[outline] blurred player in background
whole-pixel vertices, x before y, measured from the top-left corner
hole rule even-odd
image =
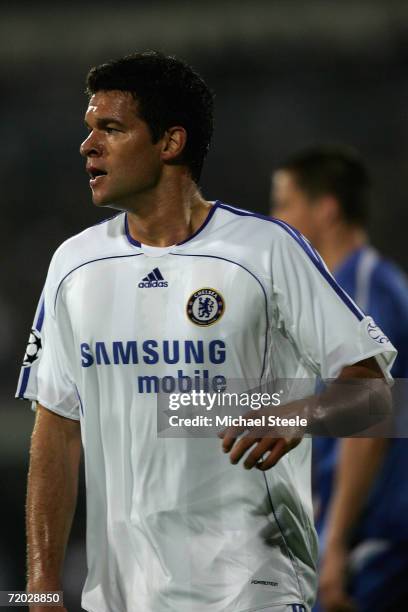
[[[321,548],[320,591],[319,599],[321,607],[328,612],[356,609],[364,611],[408,610],[408,439],[353,439],[315,438],[313,442],[313,476],[317,497],[316,519]],[[322,146],[297,152],[279,166],[273,175],[272,214],[300,230],[320,253],[337,281],[366,313],[375,319],[397,348],[399,354],[392,371],[394,377],[408,377],[408,285],[405,276],[397,266],[385,259],[369,244],[367,229],[371,187],[368,171],[357,153],[349,148]]]
[[[313,526],[310,487],[310,439],[266,437],[263,431],[227,429],[218,437],[157,437],[157,393],[190,390],[196,378],[206,379],[211,390],[223,389],[231,379],[247,381],[310,376],[312,393],[316,375],[344,380],[370,377],[382,405],[391,397],[382,372],[388,376],[396,351],[381,332],[382,343],[370,333],[370,322],[330,277],[308,242],[286,225],[221,203],[205,201],[197,185],[212,133],[212,94],[201,78],[185,62],[150,51],[97,66],[88,75],[87,137],[81,146],[95,205],[119,209],[119,214],[63,242],[52,259],[19,382],[17,396],[37,402],[36,424],[33,432],[27,503],[28,557],[28,588],[36,592],[60,588],[64,554],[75,506],[81,439],[84,449],[87,491],[87,575],[81,605],[91,612],[228,612],[249,611],[297,612],[310,608],[315,596],[317,543]],[[299,401],[292,410],[307,409],[311,424],[321,424],[323,396]],[[353,423],[367,404],[367,385],[353,386]],[[330,391],[328,421],[338,409],[343,418],[343,397],[336,403]],[[38,606],[34,612],[50,612]]]

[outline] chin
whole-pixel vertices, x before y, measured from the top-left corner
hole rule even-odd
[[[93,193],[92,196],[92,201],[95,206],[102,207],[109,206],[112,202],[112,200],[107,198],[108,197],[104,196]]]

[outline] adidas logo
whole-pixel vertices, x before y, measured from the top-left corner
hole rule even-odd
[[[167,287],[168,284],[164,279],[159,269],[156,267],[145,277],[138,283],[139,288],[146,288]]]

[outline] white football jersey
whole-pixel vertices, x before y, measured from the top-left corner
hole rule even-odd
[[[161,438],[157,436],[157,391],[175,391],[181,379],[200,377],[212,382],[232,379],[248,381],[281,378],[334,378],[344,367],[374,355],[388,377],[396,352],[392,345],[334,281],[317,254],[297,231],[284,223],[216,202],[202,227],[186,241],[164,249],[143,245],[130,238],[125,212],[64,242],[54,254],[36,316],[19,382],[17,397],[36,401],[64,417],[80,420],[85,459],[87,491],[87,549],[88,571],[81,606],[91,612],[242,612],[298,602],[311,606],[315,595],[317,547],[313,524],[310,485],[311,439],[305,439],[268,472],[232,465],[218,438]]]

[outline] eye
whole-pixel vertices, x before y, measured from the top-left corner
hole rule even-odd
[[[105,127],[105,131],[107,134],[111,134],[117,132],[119,132],[119,130],[111,127]]]

